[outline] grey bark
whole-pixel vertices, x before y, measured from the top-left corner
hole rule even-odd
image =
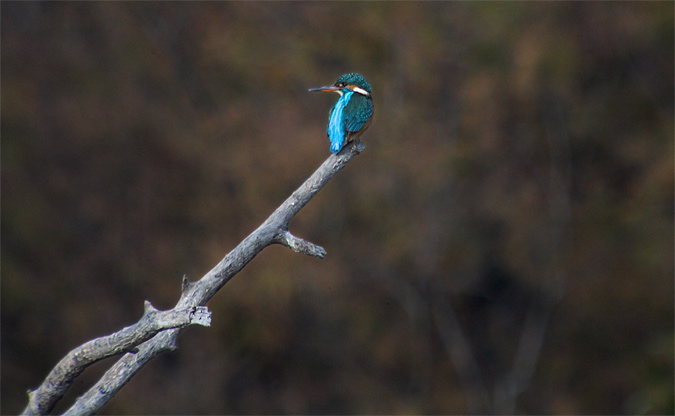
[[[196,282],[189,282],[184,276],[181,296],[174,308],[160,313],[146,301],[146,311],[139,322],[114,334],[87,342],[69,353],[50,373],[40,387],[29,392],[29,402],[22,414],[47,414],[68,389],[74,380],[90,364],[113,355],[124,354],[99,380],[66,411],[66,415],[83,415],[96,413],[149,361],[163,351],[176,350],[176,338],[186,326],[193,324],[210,326],[210,313],[204,306],[222,287],[263,249],[272,244],[281,244],[296,252],[323,259],[327,252],[322,247],[292,235],[288,230],[289,222],[326,184],[340,170],[355,156],[364,150],[365,146],[357,140],[347,145],[338,155],[332,155],[253,232],[229,253],[211,270]]]

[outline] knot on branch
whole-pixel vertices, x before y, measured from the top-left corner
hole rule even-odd
[[[185,273],[182,278],[181,289],[181,293],[185,293],[186,292],[193,286],[194,286],[194,283],[189,281],[188,277]]]
[[[153,313],[159,312],[159,310],[154,307],[148,300],[145,300],[144,303],[144,313],[143,315],[144,317]]]

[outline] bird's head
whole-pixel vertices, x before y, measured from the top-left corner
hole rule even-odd
[[[335,92],[342,96],[345,90],[347,89],[366,97],[370,97],[372,91],[370,85],[363,76],[357,73],[350,73],[340,76],[337,81],[333,85],[310,89],[309,91],[315,92],[316,91],[322,91]]]

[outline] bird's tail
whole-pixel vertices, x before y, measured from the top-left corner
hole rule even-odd
[[[340,153],[339,152],[342,148],[344,144],[344,142],[337,141],[335,140],[331,140],[331,144],[330,149],[334,154]]]

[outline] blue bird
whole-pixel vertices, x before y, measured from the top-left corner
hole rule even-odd
[[[309,91],[321,91],[336,92],[341,96],[330,111],[327,131],[327,135],[331,143],[330,150],[336,155],[345,144],[357,138],[370,126],[374,110],[371,93],[371,86],[362,75],[355,73],[348,73],[340,77],[333,85],[310,89]]]

